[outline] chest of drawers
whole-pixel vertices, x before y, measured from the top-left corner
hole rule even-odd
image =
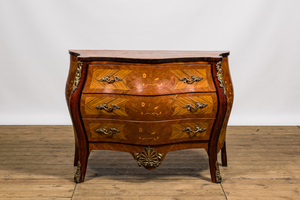
[[[150,170],[154,169],[161,164],[168,152],[177,150],[193,148],[204,148],[208,153],[211,178],[212,182],[221,182],[221,177],[216,156],[221,150],[223,166],[227,166],[225,134],[233,100],[233,89],[228,64],[228,52],[178,51],[123,51],[101,50],[75,50],[70,52],[70,67],[66,87],[66,98],[74,128],[75,138],[75,151],[74,166],[78,166],[74,178],[75,182],[83,182],[85,176],[89,154],[93,150],[112,150],[129,152],[137,162],[138,165]]]

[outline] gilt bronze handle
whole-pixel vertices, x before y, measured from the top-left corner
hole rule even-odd
[[[118,81],[122,81],[122,79],[121,78],[117,76],[113,76],[113,77],[110,81],[110,77],[108,75],[99,79],[98,80],[98,81],[105,82],[110,83],[108,84],[113,83]]]
[[[94,130],[98,133],[103,133],[105,135],[110,135],[115,133],[119,133],[120,131],[118,129],[114,128],[110,128],[110,129],[109,133],[107,127],[104,127],[102,130],[101,128]]]
[[[188,77],[185,77],[181,78],[178,80],[185,82],[183,83],[192,84],[195,82],[198,82],[204,78],[199,76],[197,77],[193,75],[194,76],[191,76],[192,81],[191,79],[190,81]]]
[[[183,107],[183,108],[187,108],[188,111],[194,112],[200,108],[203,108],[207,106],[207,104],[203,103],[196,102],[195,105],[195,106],[194,108],[192,104],[188,104],[184,106]]]
[[[195,133],[202,132],[206,131],[206,128],[197,126],[196,126],[194,131],[191,127],[187,127],[182,130],[184,132],[188,132],[186,133],[190,134],[190,132]]]
[[[99,104],[101,105],[96,106],[96,108],[102,110],[103,109],[108,112],[112,112],[117,109],[119,109],[121,108],[117,105],[113,104],[112,103],[110,108],[109,109],[107,103],[102,104],[104,105]]]

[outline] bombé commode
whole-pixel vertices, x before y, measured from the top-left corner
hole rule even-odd
[[[84,182],[89,154],[93,150],[112,150],[129,152],[137,162],[138,165],[153,170],[161,164],[168,152],[177,150],[195,148],[204,148],[208,154],[211,177],[212,182],[221,182],[221,177],[217,160],[217,155],[221,150],[222,165],[227,167],[226,146],[225,138],[227,125],[233,102],[233,88],[228,65],[228,58],[229,52],[213,51],[125,51],[102,50],[71,50],[70,55],[70,67],[66,87],[66,98],[74,128],[75,138],[75,152],[74,165],[78,167],[74,179],[77,183]]]

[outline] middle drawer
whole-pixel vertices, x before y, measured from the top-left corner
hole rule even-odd
[[[217,111],[217,97],[216,93],[194,93],[190,94],[184,94],[161,96],[134,96],[124,95],[102,94],[82,94],[80,108],[81,114],[83,118],[99,118],[122,119],[145,121],[150,121],[174,119],[187,118],[215,118]]]

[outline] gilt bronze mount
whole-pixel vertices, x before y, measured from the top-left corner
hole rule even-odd
[[[79,183],[80,182],[81,172],[81,165],[79,160],[77,164],[77,169],[75,175],[74,174],[74,179],[75,183]]]
[[[73,84],[73,86],[71,94],[72,94],[76,91],[74,90],[77,90],[78,86],[79,85],[81,76],[83,63],[80,61],[77,62],[77,67],[75,76]]]
[[[102,130],[101,128],[94,130],[98,133],[101,133],[105,135],[113,135],[114,133],[118,133],[121,131],[115,128],[110,128],[110,130],[109,132],[107,127],[104,127]]]
[[[191,77],[191,80],[187,77],[180,78],[179,80],[185,82],[183,83],[192,84],[195,82],[198,82],[204,78],[199,76],[197,77],[193,75]]]
[[[121,78],[117,76],[113,76],[112,80],[111,78],[110,80],[110,76],[106,75],[108,76],[103,77],[99,79],[98,80],[98,81],[110,83],[109,84],[119,81],[123,81],[122,80]]]
[[[187,132],[187,134],[194,133],[194,137],[196,134],[197,133],[198,133],[206,131],[206,128],[197,126],[195,126],[195,130],[194,131],[191,127],[187,127],[182,130],[183,132]]]
[[[224,93],[225,96],[226,94],[226,87],[223,79],[222,66],[222,62],[220,61],[216,64],[217,72],[217,77],[219,82],[220,82],[219,86],[223,89]]]
[[[199,108],[203,108],[207,106],[207,104],[203,103],[196,102],[195,105],[195,106],[194,108],[192,104],[188,104],[184,106],[183,107],[183,108],[187,108],[188,111],[194,112],[198,110]]]
[[[155,168],[159,166],[161,163],[162,159],[164,155],[163,151],[160,152],[162,153],[157,153],[154,149],[149,146],[147,147],[146,147],[139,153],[138,154],[135,150],[134,153],[134,157],[137,161],[139,166],[142,166],[146,168],[147,169]]]
[[[96,106],[96,108],[102,110],[102,109],[108,112],[112,112],[117,109],[121,109],[120,108],[118,105],[112,104],[111,105],[110,109],[109,107],[108,109],[108,104],[106,103],[102,104],[104,105],[99,104],[101,105]]]
[[[222,179],[220,172],[218,161],[217,160],[215,165],[216,169],[216,173],[215,171],[216,175],[216,183],[221,183]]]

